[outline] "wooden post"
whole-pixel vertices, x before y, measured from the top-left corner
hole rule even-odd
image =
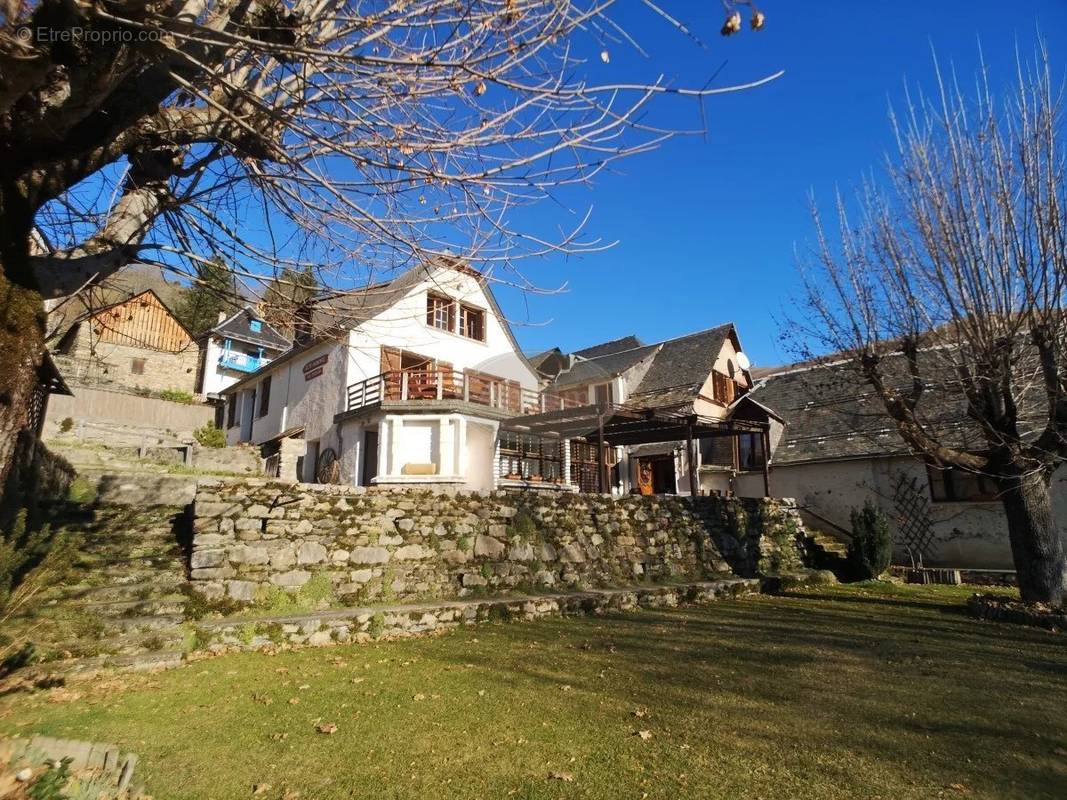
[[[599,413],[597,418],[598,424],[598,471],[600,492],[604,494],[609,493],[604,443],[604,425],[603,414]]]
[[[765,497],[770,497],[769,478],[769,423],[762,428],[761,434],[761,438],[763,461],[763,479],[764,483]]]
[[[691,418],[687,423],[687,428],[686,453],[689,476],[690,492],[692,497],[697,497],[699,493],[697,476],[696,471],[696,460],[694,456],[693,426]]]

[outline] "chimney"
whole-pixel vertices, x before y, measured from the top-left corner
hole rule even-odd
[[[293,342],[294,346],[302,345],[308,343],[312,337],[312,308],[310,302],[304,302],[295,309],[294,318],[294,337]]]

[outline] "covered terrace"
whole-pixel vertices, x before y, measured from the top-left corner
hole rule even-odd
[[[619,404],[605,403],[568,408],[516,417],[502,423],[501,430],[551,440],[583,440],[595,446],[596,456],[597,485],[601,493],[608,493],[610,484],[606,454],[607,447],[684,441],[691,496],[700,494],[696,468],[695,442],[701,438],[732,437],[755,433],[761,437],[764,454],[769,452],[769,420],[751,419],[751,414],[735,415],[719,420],[685,411],[658,409],[641,409]],[[769,496],[769,468],[764,458],[763,473],[765,496]]]

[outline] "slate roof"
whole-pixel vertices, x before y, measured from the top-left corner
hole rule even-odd
[[[559,374],[553,384],[554,387],[560,389],[597,382],[606,382],[656,353],[660,345],[648,345],[620,351],[610,352],[600,356],[577,361],[568,369]]]
[[[772,456],[772,463],[779,464],[903,455],[911,452],[898,433],[895,424],[856,367],[851,362],[840,361],[818,366],[789,369],[761,380],[748,396],[774,410],[786,421],[783,433]],[[963,395],[931,385],[926,389],[917,409],[923,423],[939,435],[946,444],[974,451],[983,449],[984,441],[975,425],[968,420]],[[890,356],[882,363],[888,384],[904,387],[908,381],[905,360],[899,356]]]
[[[679,405],[694,401],[707,380],[727,338],[736,335],[732,322],[713,328],[662,342],[647,372],[626,401],[627,406],[646,408]]]
[[[215,335],[253,344],[275,351],[283,351],[289,348],[291,341],[265,322],[249,307],[245,307],[228,318],[211,330],[205,335]],[[254,318],[261,321],[261,330],[257,332],[252,331],[250,323]]]
[[[629,335],[624,337],[575,351],[573,355],[585,359],[589,359],[642,347],[643,343],[634,335]]]

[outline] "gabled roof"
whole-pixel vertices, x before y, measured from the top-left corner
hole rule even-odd
[[[278,367],[324,342],[338,338],[347,331],[373,319],[393,306],[405,297],[416,287],[442,269],[452,269],[477,277],[492,312],[497,318],[516,355],[529,367],[532,373],[538,374],[519,347],[507,319],[503,314],[485,276],[456,258],[419,264],[401,273],[390,281],[372,284],[351,291],[333,292],[321,295],[310,302],[310,332],[299,343],[295,343],[285,352],[264,366],[223,390],[222,394],[229,393],[257,380],[261,375]]]
[[[283,351],[290,347],[291,341],[261,319],[250,306],[245,306],[202,336],[216,335],[221,337],[234,339],[276,351]],[[258,333],[251,329],[251,320],[259,320],[261,324],[261,329]]]
[[[570,368],[559,373],[553,384],[555,388],[564,389],[568,387],[598,382],[606,382],[633,367],[656,352],[660,345],[648,345],[615,352],[609,352],[600,356],[576,361]]]
[[[624,337],[575,351],[572,355],[582,358],[589,359],[642,347],[643,343],[634,335],[629,335]]]
[[[134,264],[123,268],[96,285],[64,298],[52,305],[48,318],[48,340],[62,338],[72,326],[94,314],[121,304],[150,290],[173,317],[173,310],[181,298],[183,289],[180,285],[166,280],[158,266]]]
[[[736,340],[736,333],[732,322],[713,328],[662,342],[651,365],[639,384],[630,394],[626,402],[628,406],[646,408],[679,405],[696,400],[701,389],[707,381],[727,339],[732,337]]]

